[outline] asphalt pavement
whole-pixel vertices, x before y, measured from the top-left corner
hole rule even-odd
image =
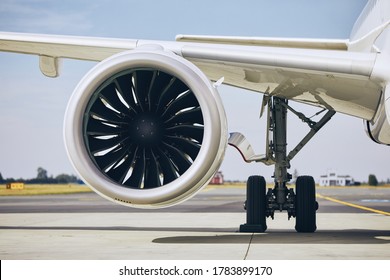
[[[320,205],[317,215],[317,231],[313,233],[295,233],[295,219],[288,220],[286,213],[276,213],[274,220],[267,219],[268,230],[264,233],[238,233],[239,225],[245,223],[246,215],[243,206],[245,199],[245,187],[225,188],[217,186],[207,188],[189,201],[174,207],[157,210],[146,210],[129,208],[107,201],[92,193],[19,197],[0,197],[0,258],[4,260],[23,259],[54,259],[58,260],[79,259],[91,259],[178,260],[256,260],[260,259],[277,260],[356,260],[390,260],[390,188],[318,188],[318,201]]]

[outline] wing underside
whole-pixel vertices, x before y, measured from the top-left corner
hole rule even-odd
[[[306,103],[369,120],[374,117],[381,97],[382,85],[369,79],[376,60],[376,54],[351,52],[346,50],[346,42],[341,40],[328,40],[278,39],[258,38],[251,43],[248,38],[232,38],[208,37],[203,39],[178,37],[181,41],[177,42],[98,38],[11,33],[0,33],[0,51],[4,51],[38,55],[42,72],[50,76],[57,76],[56,70],[58,59],[65,58],[99,61],[117,53],[134,49],[147,45],[158,45],[187,59],[199,67],[212,81],[224,77],[224,83],[233,86]]]

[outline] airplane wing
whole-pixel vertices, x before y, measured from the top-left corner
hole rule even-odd
[[[98,61],[103,60],[117,53],[135,49],[145,45],[158,45],[165,49],[185,58],[200,68],[210,79],[215,81],[223,77],[226,84],[274,96],[278,96],[322,107],[368,120],[373,118],[381,97],[382,81],[373,79],[372,74],[378,54],[374,53],[347,52],[348,42],[343,40],[290,39],[190,36],[183,35],[177,36],[177,42],[83,37],[31,34],[0,32],[0,51],[38,55],[40,59],[40,69],[47,76],[55,77],[59,75],[58,68],[58,59],[65,58]]]

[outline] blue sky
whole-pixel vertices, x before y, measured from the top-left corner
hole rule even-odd
[[[354,22],[365,4],[366,0],[325,0],[317,1],[301,0],[211,1],[207,0],[189,1],[178,0],[156,1],[149,0],[137,1],[111,0],[79,1],[26,0],[22,1],[0,0],[0,31],[6,31],[142,39],[174,40],[176,34],[228,35],[245,36],[332,38],[348,38]],[[39,71],[37,57],[24,55],[0,53],[0,171],[4,177],[18,177],[31,178],[36,176],[37,168],[41,166],[54,176],[63,173],[75,173],[67,159],[62,138],[62,123],[67,101],[78,82],[95,63],[67,60],[63,62],[62,75],[55,79],[46,78]],[[332,120],[304,149],[292,163],[292,171],[296,168],[301,175],[309,174],[317,178],[331,169],[354,177],[358,180],[367,180],[369,173],[377,174],[378,179],[386,180],[390,175],[387,162],[390,157],[390,148],[373,143],[365,134],[362,120],[337,114]],[[241,131],[249,138],[257,152],[262,153],[264,149],[265,120],[258,117],[261,100],[261,95],[222,85],[219,90],[227,112],[230,131]],[[245,179],[250,175],[263,173],[270,181],[273,170],[260,164],[247,164],[241,161],[239,154],[229,146],[221,169],[227,179]],[[290,115],[289,122],[289,137],[290,149],[307,133],[307,127]],[[293,105],[302,110],[308,106]]]

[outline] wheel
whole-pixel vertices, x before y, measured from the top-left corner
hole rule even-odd
[[[263,232],[267,229],[266,220],[266,183],[264,177],[260,176],[252,176],[248,178],[247,185],[247,199],[246,203],[247,223],[240,226],[240,232]]]
[[[314,178],[310,176],[301,176],[297,178],[296,185],[296,199],[295,203],[296,213],[296,224],[295,228],[297,232],[315,232],[317,227],[316,226],[316,211],[318,208],[318,204],[315,198],[315,185]]]

